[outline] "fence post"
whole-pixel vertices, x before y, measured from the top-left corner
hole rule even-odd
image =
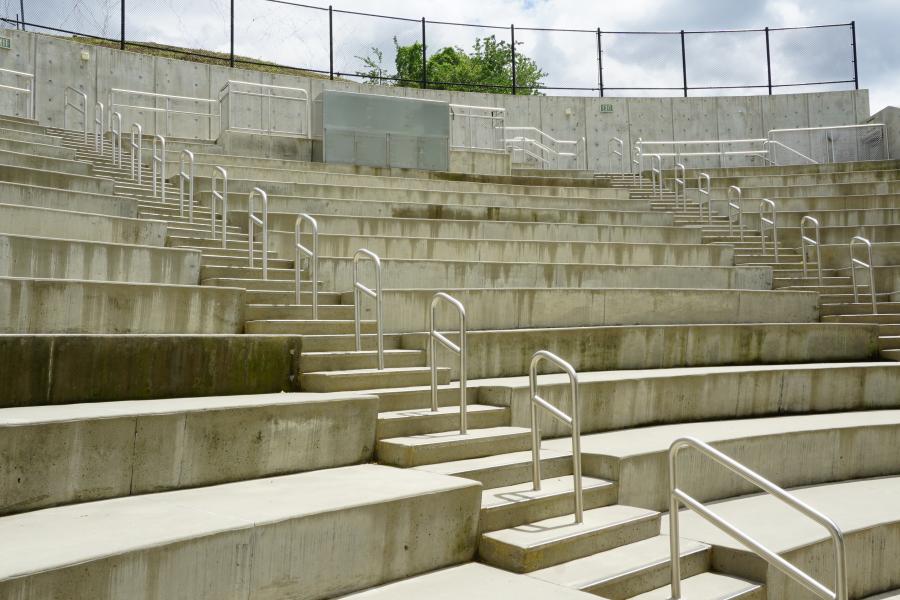
[[[234,40],[235,18],[235,11],[234,0],[231,0],[230,5],[230,67],[234,68],[235,64],[235,45]]]
[[[850,23],[851,29],[852,45],[853,57],[854,79],[855,89],[859,89],[858,65],[857,64],[857,50],[856,33],[855,20]]]
[[[772,86],[772,72],[771,68],[770,47],[770,32],[769,27],[765,27],[766,58],[767,65],[768,87],[768,94],[772,95],[773,91]]]
[[[334,78],[334,66],[333,43],[333,8],[330,4],[328,9],[329,19],[329,71],[330,79],[333,80]]]
[[[687,81],[686,60],[685,30],[680,30],[681,44],[682,63],[683,77],[683,89],[684,97],[688,97],[688,85]]]
[[[422,82],[422,88],[427,90],[427,85],[428,81],[427,76],[427,62],[426,39],[426,21],[424,16],[421,20],[422,36],[422,59],[423,63]]]
[[[515,32],[514,23],[511,26],[511,36],[512,66],[512,95],[516,95],[517,92],[516,87],[516,59],[515,36]]]
[[[601,99],[604,96],[603,68],[602,59],[602,51],[601,32],[600,28],[597,28],[597,38],[598,72],[599,91]]]
[[[26,21],[26,19],[24,9],[24,0],[20,0],[20,9],[22,26],[22,30],[25,31],[26,29],[25,25]],[[124,0],[122,0],[123,4],[123,16],[124,14]],[[124,20],[124,15],[123,18]]]
[[[126,25],[125,4],[125,0],[121,0],[121,4],[120,7],[121,11],[120,20],[120,51],[125,49],[125,34]]]

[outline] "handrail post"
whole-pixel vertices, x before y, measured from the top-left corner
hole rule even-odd
[[[157,196],[157,175],[159,175],[159,181],[161,190],[160,194],[161,202],[165,203],[166,199],[166,142],[164,136],[156,134],[153,139],[152,156],[152,194],[155,199]],[[159,148],[160,153],[156,152]]]
[[[211,178],[211,234],[213,239],[216,239],[216,207],[218,202],[221,202],[222,208],[221,218],[222,246],[223,249],[227,247],[227,224],[228,202],[228,178],[227,171],[221,166],[215,166]],[[222,190],[218,192],[217,183],[220,178],[222,182]]]
[[[698,198],[700,214],[699,216],[702,221],[703,215],[703,198],[705,195],[706,199],[705,202],[707,206],[707,223],[711,223],[711,179],[709,174],[705,173],[700,173],[698,177]],[[706,183],[706,188],[703,187],[704,180]]]
[[[764,255],[767,247],[766,238],[766,225],[770,226],[772,231],[774,259],[775,263],[779,264],[779,247],[777,233],[777,209],[775,203],[769,199],[762,199],[759,206],[760,233],[761,239],[761,250]],[[767,208],[771,218],[765,216]]]
[[[104,104],[99,100],[95,103],[94,116],[95,151],[102,157],[104,155],[105,151],[103,140],[104,128]]]
[[[121,168],[122,162],[122,150],[121,131],[122,117],[120,112],[113,112],[111,116],[111,125],[110,129],[111,133],[112,151],[112,162],[114,166]]]
[[[133,122],[130,135],[131,163],[131,178],[140,186],[142,182],[142,129],[141,125]]]
[[[362,293],[375,300],[376,307],[377,349],[378,371],[384,370],[383,318],[382,268],[381,259],[374,253],[367,249],[358,249],[353,256],[353,275],[355,342],[356,352],[362,351],[361,337],[361,305]],[[375,266],[376,285],[374,290],[366,286],[359,281],[359,261],[364,258],[372,260]]]
[[[301,270],[300,265],[303,256],[309,257],[310,265],[312,304],[312,319],[317,321],[318,317],[318,225],[316,220],[311,216],[305,213],[300,213],[295,222],[294,234],[295,254],[295,303],[301,306]],[[309,223],[311,227],[312,240],[311,249],[301,244],[301,233],[303,221]]]
[[[737,223],[739,230],[740,241],[744,241],[744,231],[742,217],[743,212],[742,207],[742,190],[739,186],[731,185],[728,189],[727,193],[729,232],[730,237],[733,233],[733,216],[737,214]],[[736,201],[732,201],[732,193],[736,194]]]
[[[653,195],[658,195],[659,200],[662,200],[663,194],[662,167],[662,157],[658,154],[650,154],[651,174],[651,179],[653,188]]]
[[[819,287],[823,285],[822,269],[820,247],[819,243],[820,237],[820,225],[818,220],[812,216],[806,215],[800,220],[800,228],[801,248],[803,277],[806,278],[808,274],[807,245],[815,248],[817,265],[817,278]],[[806,235],[805,228],[807,223],[813,224],[815,239]]]
[[[254,230],[256,225],[261,226],[262,240],[262,279],[267,281],[268,269],[268,197],[266,192],[259,187],[255,187],[251,192],[248,198],[248,244],[249,264],[250,268],[254,268]],[[255,215],[255,200],[258,195],[262,205],[262,217],[260,218]]]
[[[868,269],[872,309],[874,314],[878,314],[876,295],[876,288],[874,276],[874,266],[872,256],[872,242],[863,236],[855,236],[851,239],[849,248],[850,256],[851,280],[853,289],[854,303],[859,303],[858,284],[856,274],[857,267]],[[867,249],[867,258],[868,262],[864,262],[854,257],[854,248],[856,244],[864,244]]]
[[[612,170],[613,160],[613,156],[618,156],[619,172],[624,173],[624,141],[617,137],[613,137],[608,140],[607,148],[610,168]]]
[[[184,215],[184,188],[185,180],[189,180],[188,204],[189,222],[193,223],[194,185],[194,153],[185,148],[180,152],[179,167],[179,213],[182,218]],[[189,171],[185,170],[185,162],[186,157],[189,165]]]
[[[467,338],[466,315],[464,305],[457,299],[444,292],[438,292],[433,296],[429,313],[429,358],[431,377],[431,390],[432,412],[438,412],[438,394],[436,348],[435,341],[439,342],[445,347],[459,355],[460,417],[460,435],[467,435],[467,357],[466,344]],[[460,341],[458,345],[437,331],[435,313],[437,305],[442,300],[449,303],[456,309],[459,316],[459,329]]]
[[[532,439],[532,468],[533,488],[536,492],[541,489],[541,473],[540,454],[541,436],[537,410],[539,406],[544,409],[554,418],[571,429],[572,445],[575,519],[576,523],[583,523],[583,493],[580,442],[580,420],[579,385],[577,373],[572,365],[549,351],[539,350],[532,357],[529,372],[529,397]],[[568,415],[538,395],[538,383],[537,366],[544,360],[552,363],[567,373],[569,378],[572,407],[572,414]]]
[[[88,97],[86,93],[67,85],[64,91],[64,129],[69,130],[69,114],[68,109],[71,108],[76,112],[82,115],[82,122],[84,137],[84,144],[88,144],[88,119],[87,115],[88,101]],[[69,98],[70,92],[78,96],[82,99],[82,103],[81,107],[71,102]]]
[[[843,532],[834,521],[798,498],[742,464],[700,440],[690,437],[675,439],[670,446],[668,456],[669,469],[670,525],[671,600],[682,600],[681,587],[679,520],[679,508],[682,503],[712,525],[733,538],[763,559],[770,565],[823,600],[848,600],[848,586],[846,572],[846,551]],[[679,452],[690,447],[720,466],[819,524],[827,530],[834,544],[834,590],[829,589],[815,579],[712,511],[703,504],[678,487],[677,460]]]
[[[675,165],[675,183],[674,187],[675,191],[675,208],[678,209],[679,205],[679,195],[681,196],[681,209],[686,212],[687,208],[686,187],[686,169],[684,164],[678,161]],[[682,192],[679,194],[679,186]],[[680,170],[680,178],[678,175]]]

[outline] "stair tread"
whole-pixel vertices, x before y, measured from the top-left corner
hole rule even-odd
[[[573,493],[574,476],[570,475],[541,479],[541,490],[534,490],[532,481],[495,488],[483,491],[481,504],[482,510],[498,509],[521,503],[549,497],[571,494]],[[584,491],[615,486],[614,482],[597,478],[582,476],[582,482]]]
[[[459,415],[460,410],[460,406],[439,406],[438,411],[434,412],[429,408],[412,409],[380,412],[378,414],[378,419],[382,421],[415,418],[436,417],[446,415]],[[509,410],[505,407],[476,404],[467,404],[466,409],[467,414],[478,413],[502,413]]]
[[[735,599],[764,588],[761,584],[730,576],[716,573],[708,572],[684,579],[681,583],[683,597],[693,600],[709,600]],[[671,596],[670,585],[638,595],[629,600],[668,600]]]
[[[531,450],[499,454],[483,457],[466,459],[418,466],[414,468],[438,474],[458,476],[464,476],[463,473],[494,468],[517,465],[531,465],[532,459],[532,454]],[[540,455],[542,461],[558,459],[567,459],[571,458],[571,453],[542,448]]]
[[[387,438],[380,441],[381,444],[388,444],[412,446],[433,446],[465,444],[470,441],[491,438],[513,437],[525,435],[530,435],[530,429],[521,427],[501,426],[492,428],[470,429],[464,436],[457,431],[453,431],[405,436],[393,438]]]

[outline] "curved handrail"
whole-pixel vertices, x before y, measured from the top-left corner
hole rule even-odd
[[[432,412],[438,412],[438,395],[436,350],[435,341],[439,342],[453,352],[459,355],[460,417],[460,434],[464,436],[467,432],[467,400],[466,396],[467,382],[467,364],[466,341],[467,336],[466,319],[466,312],[463,304],[455,298],[444,292],[439,292],[434,295],[430,306],[429,335],[429,359],[431,375],[431,392]],[[459,316],[459,329],[460,341],[458,345],[436,330],[435,310],[440,301],[445,301],[455,308]]]
[[[194,186],[194,153],[185,148],[181,151],[179,159],[179,170],[178,174],[179,184],[179,213],[182,218],[184,215],[184,188],[185,180],[189,180],[188,208],[189,222],[193,224]],[[189,166],[189,170],[185,171],[185,165],[186,161]]]
[[[712,223],[711,214],[711,179],[709,173],[700,173],[698,176],[698,201],[700,213],[699,216],[701,220],[703,217],[703,205],[707,205],[707,222]],[[706,181],[706,186],[704,189],[703,182]]]
[[[820,224],[818,220],[811,216],[807,215],[801,218],[800,225],[801,248],[803,277],[806,278],[808,274],[807,246],[814,247],[816,252],[817,272],[818,285],[822,287],[823,283],[820,244],[819,246],[820,234]],[[814,228],[815,239],[806,235],[806,223],[811,223]]]
[[[686,210],[687,206],[686,189],[686,168],[683,163],[677,162],[675,165],[674,189],[675,193],[675,207],[678,208],[679,196],[680,194],[682,203],[681,206],[682,210]],[[680,169],[681,177],[678,176]],[[681,191],[679,195],[679,187]]]
[[[529,372],[530,409],[532,440],[532,465],[533,487],[535,491],[541,490],[541,471],[540,454],[541,436],[538,420],[537,407],[541,407],[548,411],[553,418],[570,428],[572,433],[572,447],[574,494],[574,510],[576,523],[583,523],[583,492],[580,441],[580,422],[579,383],[577,373],[572,365],[549,351],[539,350],[532,357]],[[572,402],[572,412],[571,416],[554,406],[538,395],[537,365],[545,359],[565,371],[569,378]]]
[[[301,270],[300,265],[303,256],[309,257],[309,269],[311,278],[312,310],[312,319],[318,321],[318,223],[310,214],[300,213],[296,218],[294,230],[295,261],[295,303],[301,306]],[[311,229],[312,239],[311,250],[301,243],[302,226],[304,222],[309,223]]]
[[[613,137],[608,140],[607,149],[610,168],[612,170],[613,156],[618,156],[619,168],[619,172],[624,172],[624,141],[617,137]],[[616,145],[615,146],[611,148],[612,145]]]
[[[96,101],[94,109],[94,124],[95,146],[95,151],[102,157],[104,154],[103,136],[104,132],[104,104],[100,101]]]
[[[728,213],[729,235],[733,235],[733,217],[737,215],[737,223],[739,230],[740,241],[744,241],[743,215],[742,202],[742,190],[739,186],[731,185],[727,191]],[[736,201],[731,200],[734,193],[736,196]]]
[[[859,299],[858,284],[856,274],[857,267],[868,269],[872,309],[874,314],[878,314],[876,295],[876,289],[872,256],[872,242],[863,236],[854,236],[850,242],[850,263],[851,277],[854,299],[854,303],[858,303]],[[867,262],[855,258],[854,253],[854,247],[858,244],[864,244],[867,249]]]
[[[131,155],[131,178],[140,186],[142,182],[142,129],[141,125],[137,123],[133,123],[131,127],[129,146]]]
[[[662,157],[658,154],[649,154],[651,171],[652,195],[658,195],[659,199],[662,200],[663,185],[662,176]]]
[[[254,187],[248,198],[248,246],[249,264],[250,268],[254,268],[254,230],[256,225],[261,226],[262,240],[262,250],[261,257],[262,279],[267,281],[268,269],[268,197],[266,192],[258,187]],[[255,216],[255,200],[259,196],[262,206],[262,218]]]
[[[87,93],[67,85],[64,91],[64,129],[69,130],[69,109],[71,108],[77,113],[82,115],[84,139],[84,143],[88,144],[88,120],[87,116],[88,98]],[[82,99],[82,103],[80,107],[70,101],[69,95],[71,92]]]
[[[110,117],[111,121],[110,129],[112,146],[112,161],[114,166],[121,167],[122,163],[122,138],[121,134],[122,122],[122,115],[118,112],[113,112]]]
[[[734,538],[754,552],[774,567],[824,600],[848,600],[848,589],[846,573],[846,554],[843,532],[831,519],[793,495],[730,457],[695,438],[685,437],[676,440],[671,444],[669,452],[669,486],[670,504],[669,525],[671,572],[671,600],[681,600],[681,569],[680,558],[679,503],[682,503],[708,522]],[[827,530],[833,541],[835,554],[835,589],[832,591],[795,566],[707,508],[700,502],[677,487],[677,456],[684,448],[692,448],[821,525]]]
[[[354,304],[355,345],[357,353],[362,350],[361,337],[361,293],[375,299],[376,307],[377,351],[378,370],[384,370],[383,318],[382,267],[381,259],[374,253],[367,249],[358,249],[353,256],[353,282]],[[358,266],[361,259],[372,260],[375,266],[376,281],[374,290],[366,286],[359,281],[359,273]]]
[[[768,158],[773,165],[777,165],[777,153],[770,150],[770,147],[780,147],[806,160],[811,164],[819,164],[817,161],[794,149],[786,145],[779,141],[773,140],[766,140],[763,144],[764,149],[766,150],[767,154],[773,154]]]
[[[761,199],[759,206],[759,215],[760,225],[761,247],[762,253],[765,254],[767,248],[766,235],[766,230],[770,228],[772,229],[774,259],[775,263],[779,264],[779,248],[777,232],[777,208],[775,202],[769,199]],[[771,218],[765,216],[767,208]]]
[[[164,136],[156,134],[153,139],[151,166],[152,180],[152,193],[154,198],[157,197],[157,176],[159,173],[159,178],[161,191],[160,196],[163,203],[166,201],[166,142]]]
[[[217,201],[221,203],[222,207],[221,219],[222,245],[223,249],[227,247],[227,224],[228,202],[228,175],[226,169],[221,166],[214,166],[211,178],[211,233],[212,239],[216,239],[216,211]],[[222,183],[222,188],[221,193],[218,189],[217,182],[221,179]]]

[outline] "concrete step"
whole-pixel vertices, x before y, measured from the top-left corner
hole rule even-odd
[[[900,349],[900,335],[879,335],[879,347],[882,351],[889,350]]]
[[[818,281],[817,276],[811,273],[809,277],[795,276],[790,276],[785,272],[776,271],[773,280],[773,289],[793,288],[799,286],[804,286],[817,285]],[[850,278],[838,276],[823,276],[822,281],[823,285],[830,286],[842,286],[850,284]]]
[[[682,597],[694,600],[766,600],[767,596],[765,586],[754,582],[722,574],[708,572],[684,579],[681,584]],[[629,600],[669,600],[671,596],[670,586],[667,585],[658,589],[635,596]]]
[[[187,247],[208,249],[211,251],[228,252],[228,255],[248,256],[248,243],[246,239],[242,241],[227,239],[225,249],[222,248],[221,238],[217,239],[213,239],[209,237],[194,237],[192,236],[184,237],[168,234],[166,242],[168,246],[177,247]],[[261,252],[262,243],[256,239],[254,243],[255,252]],[[275,251],[269,250],[270,257],[276,255]]]
[[[460,411],[459,406],[441,406],[439,401],[438,412],[432,412],[430,408],[424,408],[379,412],[376,428],[376,440],[444,432],[459,428]],[[509,426],[509,408],[474,404],[467,404],[467,422],[469,428],[477,429]],[[456,399],[458,404],[458,386]]]
[[[541,490],[534,490],[532,480],[483,491],[479,528],[481,532],[488,532],[520,526],[550,518],[568,515],[573,512],[574,498],[574,479],[572,475],[541,479]],[[614,482],[592,477],[582,477],[584,506],[586,510],[608,506],[615,503],[617,487]]]
[[[571,514],[549,518],[526,525],[485,533],[480,536],[478,550],[479,558],[488,564],[519,573],[527,573],[556,565],[656,536],[660,530],[660,514],[655,511],[624,505],[612,505],[584,511],[584,523],[576,523]]]
[[[486,490],[528,482],[532,477],[532,451],[528,450],[454,461],[417,466],[415,468],[435,473],[463,477],[481,482]],[[541,458],[542,478],[552,478],[572,474],[573,470],[571,453],[541,448]]]
[[[308,320],[312,318],[312,306],[308,304],[272,304],[248,303],[245,308],[245,318],[249,321],[267,320],[271,319],[278,320]],[[331,304],[322,304],[323,294],[319,293],[319,317],[326,320],[352,320],[354,316],[354,309],[353,305]]]
[[[871,314],[871,310],[868,314],[832,315],[822,316],[822,322],[831,323],[867,323],[895,325],[900,323],[900,314]]]
[[[244,298],[247,305],[289,305],[296,306],[296,295],[294,290],[279,291],[246,289]],[[324,306],[342,306],[342,293],[318,291],[318,302],[321,311]],[[311,292],[301,291],[301,306],[311,306],[312,302],[312,296]],[[324,317],[326,313],[320,313],[320,317]],[[309,289],[304,286],[300,289]],[[343,318],[352,318],[352,312],[349,317]]]
[[[531,434],[529,429],[518,427],[492,427],[494,428],[471,429],[464,436],[455,431],[382,439],[377,442],[376,451],[378,462],[399,467],[411,467],[430,464],[476,458],[525,450],[531,448]]]
[[[205,285],[225,287],[238,287],[247,290],[290,292],[292,298],[295,292],[296,284],[293,277],[289,280],[269,279],[265,280],[251,277],[245,278],[205,278],[201,276],[201,285]],[[305,278],[301,280],[301,291],[310,289],[311,282]]]
[[[303,351],[312,352],[355,351],[355,333],[345,333],[341,334],[303,334]],[[361,349],[366,350],[375,350],[377,346],[377,336],[373,333],[365,333],[365,328],[361,336]],[[385,350],[401,348],[401,336],[394,334],[384,334],[383,341]]]
[[[301,373],[371,369],[377,368],[377,350],[365,350],[360,352],[352,351],[324,352],[302,352],[300,359],[300,367]],[[426,352],[418,350],[396,350],[384,350],[384,360],[386,368],[401,368],[426,366]]]
[[[246,267],[249,262],[249,253],[245,253],[244,256],[227,256],[215,255],[204,253],[201,259],[201,267]],[[286,269],[290,271],[294,271],[294,261],[291,259],[280,259],[269,256],[267,262],[270,273],[272,269]],[[260,265],[262,261],[262,252],[254,254],[254,265]]]
[[[635,596],[667,585],[670,581],[670,545],[668,536],[660,535],[530,573],[532,577],[558,585],[591,593],[612,600],[626,600]],[[710,545],[682,538],[680,548],[682,578],[686,579],[707,572],[710,566],[711,550]]]
[[[822,303],[819,308],[821,316],[832,315],[872,314],[872,306],[871,301],[867,302],[860,298],[861,302],[857,303],[850,302],[848,303],[832,304]],[[883,314],[895,314],[900,324],[900,302],[880,301],[876,302],[878,313]]]
[[[300,386],[302,390],[312,392],[355,391],[377,388],[402,387],[413,385],[423,385],[430,384],[431,376],[429,367],[405,367],[387,368],[383,370],[371,369],[362,369],[338,371],[322,371],[302,373],[300,377]],[[437,372],[438,384],[446,385],[450,380],[450,369],[440,367]]]
[[[895,361],[900,361],[900,350],[896,349],[888,349],[884,350],[881,350],[880,355],[884,360]]]
[[[207,265],[201,266],[201,280],[212,279],[262,279],[262,269],[258,261],[255,267],[250,267],[245,265],[237,266],[215,266]],[[267,275],[269,281],[283,281],[288,282],[293,286],[295,274],[293,268],[279,268],[269,265]]]
[[[246,321],[244,327],[245,333],[262,334],[305,335],[322,335],[355,334],[355,324],[353,320],[328,320],[321,318],[317,320],[260,320]],[[375,321],[363,320],[360,324],[360,331],[366,333],[376,333],[377,326]]]

